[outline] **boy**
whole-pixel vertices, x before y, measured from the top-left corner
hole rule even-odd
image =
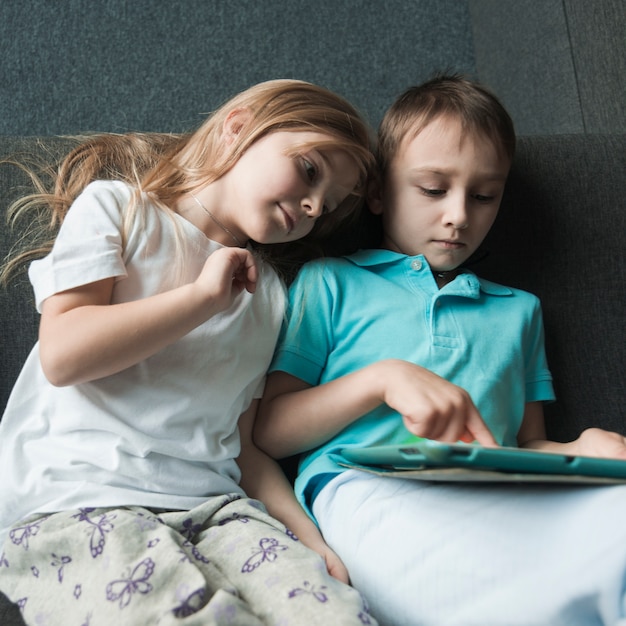
[[[568,445],[547,441],[541,404],[554,398],[544,347],[540,304],[533,295],[483,280],[462,266],[480,245],[496,217],[515,147],[514,125],[497,99],[481,86],[458,76],[441,76],[404,93],[387,112],[380,129],[379,162],[382,182],[370,199],[370,210],[381,217],[383,232],[381,248],[305,266],[290,290],[290,316],[274,359],[256,429],[256,442],[274,457],[309,451],[301,464],[295,487],[299,498],[318,523],[327,542],[345,562],[353,582],[368,599],[374,615],[384,624],[481,624],[566,625],[616,622],[624,616],[624,576],[626,572],[626,486],[588,489],[435,484],[373,476],[338,466],[336,454],[346,446],[405,442],[415,435],[447,441],[475,439],[485,445],[514,445],[588,455],[626,457],[624,437],[592,428]]]

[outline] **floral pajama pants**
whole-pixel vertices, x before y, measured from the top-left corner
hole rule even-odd
[[[322,557],[304,546],[277,521],[270,517],[258,501],[232,495],[209,498],[205,504],[190,511],[160,512],[139,507],[86,509],[33,517],[13,527],[0,556],[0,589],[20,607],[26,623],[41,626],[204,625],[258,626],[262,624],[314,626],[375,624],[359,592],[329,576]]]

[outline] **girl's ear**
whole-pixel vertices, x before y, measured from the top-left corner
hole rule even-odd
[[[242,129],[251,118],[251,112],[245,108],[238,108],[230,111],[224,121],[222,131],[222,137],[227,144],[231,144],[238,136]]]
[[[379,175],[377,174],[370,178],[367,187],[367,204],[370,212],[376,215],[382,215],[384,206],[383,199],[383,195],[382,182]]]

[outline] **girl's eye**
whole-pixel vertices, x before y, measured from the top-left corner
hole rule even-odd
[[[310,182],[316,181],[317,173],[317,169],[315,165],[307,159],[303,159],[303,164],[305,173]]]

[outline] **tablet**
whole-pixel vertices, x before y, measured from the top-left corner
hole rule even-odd
[[[578,456],[509,447],[486,448],[478,444],[448,443],[425,439],[406,444],[384,445],[359,448],[353,447],[343,449],[342,456],[349,464],[388,470],[422,470],[451,468],[515,474],[554,476],[583,476],[626,480],[626,460],[618,460]]]

